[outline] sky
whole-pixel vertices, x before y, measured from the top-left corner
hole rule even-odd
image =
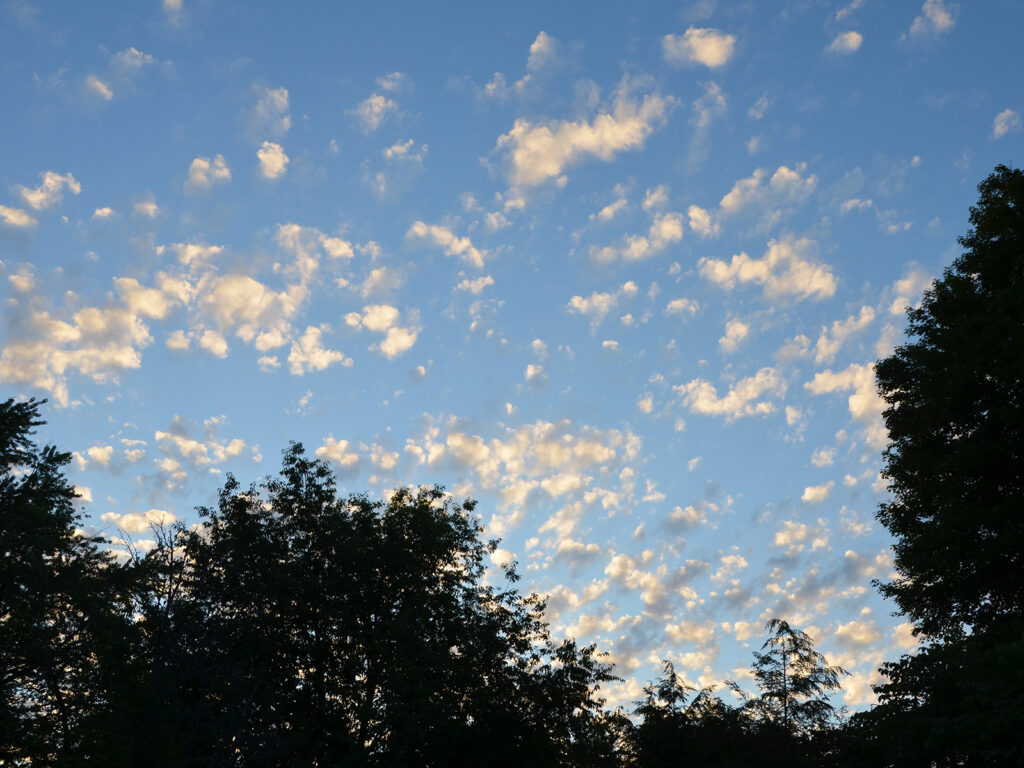
[[[842,702],[854,709],[872,704],[878,665],[916,647],[910,624],[871,585],[892,575],[891,537],[873,518],[887,491],[879,475],[886,438],[871,367],[902,340],[906,309],[956,256],[978,183],[998,164],[1024,157],[1021,3],[881,2],[396,3],[282,4],[204,0],[46,4],[15,0],[0,7],[0,375],[4,396],[48,398],[40,437],[74,453],[69,470],[90,530],[152,546],[151,523],[197,523],[196,505],[212,504],[228,472],[246,484],[275,472],[290,440],[332,464],[342,491],[381,497],[400,485],[443,484],[456,498],[475,497],[487,535],[502,538],[494,565],[517,561],[523,590],[546,593],[553,633],[599,644],[624,680],[604,690],[611,704],[630,705],[667,658],[694,684],[751,683],[748,669],[768,619],[779,616],[808,632],[830,661],[849,669]]]

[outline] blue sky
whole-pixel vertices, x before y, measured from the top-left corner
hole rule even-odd
[[[808,631],[833,662],[847,666],[846,704],[865,707],[878,663],[915,647],[907,625],[870,585],[891,573],[890,539],[872,517],[886,490],[878,476],[885,440],[871,366],[901,339],[905,310],[954,257],[979,180],[1022,152],[1021,5],[1010,2],[693,3],[325,4],[312,7],[193,0],[50,5],[6,2],[0,24],[0,277],[4,300],[0,378],[9,395],[48,397],[46,437],[75,453],[71,474],[93,527],[147,545],[152,521],[195,521],[194,505],[210,503],[228,471],[247,482],[272,472],[290,439],[332,462],[344,489],[382,494],[401,484],[441,483],[458,497],[473,496],[489,532],[503,539],[496,561],[518,560],[524,588],[547,593],[554,632],[599,642],[625,680],[607,691],[612,703],[629,703],[666,658],[701,685],[743,676],[767,618],[780,616]]]

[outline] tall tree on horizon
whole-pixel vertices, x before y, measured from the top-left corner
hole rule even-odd
[[[1024,172],[999,165],[979,186],[979,202],[970,209],[970,230],[957,240],[964,250],[926,292],[920,306],[908,310],[908,341],[876,365],[878,389],[887,406],[883,415],[890,439],[883,472],[893,497],[878,510],[878,519],[894,535],[894,580],[878,585],[883,595],[894,599],[924,644],[917,653],[881,667],[889,681],[876,688],[882,706],[860,719],[881,734],[888,732],[892,765],[998,765],[1019,763],[1024,757],[1018,736],[1024,718],[1024,482]]]

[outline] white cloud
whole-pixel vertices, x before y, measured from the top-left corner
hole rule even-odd
[[[229,348],[224,336],[220,333],[212,329],[208,329],[203,332],[199,339],[199,346],[219,358],[226,358]]]
[[[955,26],[959,5],[955,4],[948,4],[943,0],[925,0],[920,13],[914,20],[909,31],[909,36],[914,39],[925,38],[936,38],[947,33]]]
[[[784,521],[782,526],[775,534],[773,541],[773,546],[783,549],[787,557],[792,557],[800,553],[810,544],[812,551],[817,551],[827,547],[830,535],[828,529],[823,520],[819,519],[817,526],[791,521]]]
[[[804,388],[812,394],[817,395],[853,390],[848,399],[848,404],[850,415],[864,425],[865,438],[872,447],[877,448],[885,447],[887,435],[881,417],[884,404],[876,389],[873,364],[852,364],[845,369],[835,372],[829,369],[816,373],[812,381],[805,383]]]
[[[875,320],[875,310],[871,307],[866,305],[861,307],[859,315],[852,316],[843,321],[836,321],[832,323],[831,328],[823,327],[815,346],[815,363],[820,364],[832,361],[843,345],[851,336],[867,328]]]
[[[85,88],[87,92],[105,101],[112,100],[114,93],[110,86],[95,75],[91,74],[86,77],[85,84]]]
[[[265,140],[257,151],[260,174],[267,179],[278,179],[285,173],[290,160],[281,145]]]
[[[399,105],[395,101],[381,94],[374,93],[358,104],[354,113],[364,133],[371,133],[377,130],[391,114],[397,111]]]
[[[5,227],[17,229],[29,229],[35,227],[38,223],[36,219],[25,211],[21,209],[0,205],[0,221]]]
[[[596,218],[598,221],[605,222],[610,221],[621,211],[628,205],[628,201],[624,198],[620,198],[615,201],[605,206],[597,213],[590,216],[592,220]]]
[[[145,533],[156,527],[166,527],[177,521],[177,516],[167,511],[159,509],[151,509],[143,513],[133,512],[122,514],[112,512],[104,513],[100,517],[103,522],[112,525],[125,532],[134,534]]]
[[[699,304],[694,300],[686,298],[678,298],[670,301],[667,305],[665,311],[665,315],[679,315],[692,317],[695,316],[699,309]]]
[[[533,363],[527,365],[525,370],[524,377],[526,381],[542,381],[546,379],[546,374],[542,365]]]
[[[720,226],[718,222],[714,221],[710,212],[696,205],[690,205],[687,211],[688,218],[691,229],[703,238],[717,236],[720,231]]]
[[[154,219],[160,214],[160,209],[156,202],[152,200],[145,200],[135,204],[133,208],[135,215],[144,217]]]
[[[842,55],[855,53],[861,47],[863,40],[863,36],[859,33],[855,31],[848,31],[838,35],[829,45],[826,49],[827,53]]]
[[[405,90],[413,86],[411,79],[407,74],[397,71],[380,76],[376,80],[378,86],[383,90],[390,92]]]
[[[342,468],[350,470],[357,466],[359,462],[359,456],[352,450],[349,441],[345,440],[338,440],[329,435],[324,441],[323,445],[317,448],[315,452],[316,456],[332,461]]]
[[[668,34],[662,40],[664,57],[667,62],[678,65],[689,64],[700,64],[710,68],[720,67],[727,63],[734,53],[736,37],[712,28],[703,28],[689,27],[682,36]]]
[[[266,137],[281,138],[289,132],[291,125],[289,91],[286,87],[272,88],[264,86],[254,86],[254,93],[257,98],[257,102],[251,113],[248,128],[250,137],[258,140]]]
[[[823,502],[828,499],[834,486],[834,481],[829,481],[823,484],[815,486],[809,486],[805,488],[801,498],[802,501],[809,504],[818,504]]]
[[[564,173],[567,168],[589,157],[595,157],[606,162],[613,160],[618,153],[641,148],[649,135],[663,123],[671,100],[656,94],[648,94],[637,100],[631,95],[628,84],[624,83],[617,89],[612,110],[598,114],[592,120],[556,121],[545,123],[534,123],[524,118],[517,119],[512,129],[498,139],[494,152],[504,152],[508,166],[508,179],[515,188],[527,188],[537,186],[553,179],[564,183]]]
[[[992,135],[993,139],[999,139],[1012,132],[1019,131],[1022,126],[1022,119],[1020,113],[1008,108],[998,114],[993,121]]]
[[[225,183],[231,179],[231,172],[222,154],[217,154],[214,158],[202,157],[196,157],[191,164],[185,186],[186,190],[205,190],[217,183]]]
[[[101,207],[95,209],[92,218],[97,219],[106,219],[111,217],[115,215],[115,211],[109,207]]]
[[[627,281],[614,292],[594,292],[588,297],[576,295],[571,298],[568,304],[569,311],[589,317],[592,329],[596,329],[608,314],[618,303],[621,298],[631,297],[637,293],[638,289],[635,283]]]
[[[627,235],[620,244],[602,247],[594,246],[590,249],[591,258],[600,263],[609,263],[620,258],[627,261],[635,261],[647,258],[664,250],[671,245],[682,240],[683,234],[683,219],[681,213],[656,213],[646,235]]]
[[[398,309],[390,305],[364,305],[362,314],[353,311],[345,316],[346,324],[353,328],[364,328],[371,331],[385,334],[384,340],[370,349],[376,349],[386,358],[393,359],[403,354],[414,346],[421,328],[414,326],[405,327],[398,325],[401,313]]]
[[[354,361],[338,351],[325,348],[322,343],[322,335],[327,326],[321,326],[308,326],[302,336],[292,343],[288,359],[290,373],[294,375],[301,375],[310,371],[321,371],[334,364],[339,363],[347,367],[352,365]]]
[[[664,185],[659,185],[646,191],[642,204],[643,210],[648,211],[660,208],[666,205],[668,201],[668,188]]]
[[[184,15],[184,11],[183,0],[162,0],[162,7],[169,23],[175,26],[179,26],[182,22]]]
[[[472,279],[467,278],[460,281],[456,286],[456,290],[465,291],[478,296],[486,287],[494,285],[494,281],[491,276],[486,275]]]
[[[811,460],[813,465],[818,468],[831,466],[834,462],[836,449],[832,447],[824,447],[814,451]]]
[[[770,221],[778,218],[777,209],[784,205],[800,203],[816,189],[817,179],[814,174],[804,175],[806,171],[806,163],[800,163],[794,168],[779,166],[769,177],[766,169],[758,168],[751,176],[737,181],[731,189],[720,201],[719,206],[721,215],[732,215],[756,205],[768,211]]]
[[[760,285],[768,299],[790,296],[798,300],[830,298],[838,288],[835,277],[826,265],[816,264],[805,258],[805,254],[813,249],[814,243],[808,238],[797,238],[786,236],[779,240],[771,240],[767,251],[762,259],[752,259],[745,253],[735,254],[730,262],[704,257],[698,263],[700,275],[730,291],[740,284]]]
[[[733,384],[724,396],[719,397],[716,387],[708,381],[699,378],[673,388],[681,397],[683,402],[692,412],[707,415],[724,416],[729,422],[744,416],[765,415],[772,413],[775,409],[773,399],[783,396],[786,390],[786,382],[775,369],[767,367],[759,370],[754,376],[743,378]]]
[[[63,195],[63,191],[66,187],[72,194],[78,195],[81,191],[81,185],[70,172],[62,175],[52,171],[40,173],[41,183],[36,188],[32,189],[22,186],[17,187],[18,192],[23,201],[31,208],[37,211],[48,209],[61,202]]]
[[[429,225],[422,221],[415,221],[406,234],[406,238],[418,238],[431,240],[437,245],[443,248],[447,256],[456,256],[466,263],[481,269],[483,268],[487,252],[476,248],[468,237],[458,237],[447,227],[439,225]]]
[[[725,329],[725,333],[718,341],[719,345],[723,352],[727,353],[731,353],[736,351],[743,340],[750,334],[750,325],[737,318],[732,318],[727,321]]]

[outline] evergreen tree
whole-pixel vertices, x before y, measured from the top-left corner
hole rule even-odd
[[[832,692],[840,690],[839,677],[848,673],[840,667],[828,665],[823,654],[815,650],[812,639],[804,632],[794,628],[782,619],[774,618],[765,625],[769,635],[759,651],[754,652],[753,674],[761,694],[749,702],[748,707],[757,721],[780,729],[782,733],[803,737],[825,729],[836,722],[836,709],[827,696]]]

